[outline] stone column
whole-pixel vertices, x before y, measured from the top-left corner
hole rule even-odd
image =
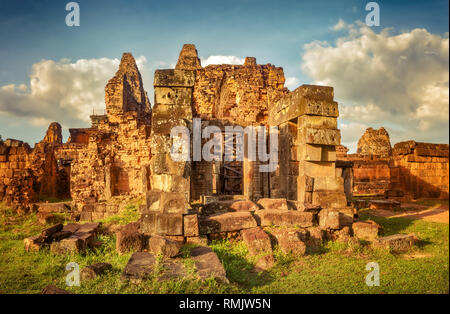
[[[183,236],[183,215],[188,213],[190,198],[190,181],[191,165],[190,161],[174,161],[170,153],[172,142],[170,135],[172,128],[179,126],[187,127],[191,132],[192,122],[192,92],[195,79],[194,71],[188,70],[155,70],[154,82],[155,103],[152,115],[151,147],[150,176],[150,190],[147,194],[147,201],[145,209],[141,216],[142,228],[145,233],[173,236]]]
[[[294,91],[281,99],[269,112],[269,123],[280,127],[280,159],[279,172],[271,177],[280,183],[278,187],[271,186],[278,195],[286,195],[287,199],[295,200],[299,204],[298,208],[302,208],[302,204],[318,205],[327,210],[336,210],[343,214],[342,224],[349,223],[353,218],[353,210],[347,206],[347,200],[345,195],[343,178],[336,175],[336,146],[340,144],[340,132],[337,128],[338,104],[333,100],[334,94],[332,87],[302,85]],[[286,183],[286,191],[283,190]]]

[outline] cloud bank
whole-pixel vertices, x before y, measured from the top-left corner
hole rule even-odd
[[[431,34],[425,29],[417,29],[393,35],[389,28],[377,33],[362,23],[348,24],[341,20],[331,30],[343,33],[342,37],[338,38],[334,44],[323,42],[313,42],[305,45],[305,52],[302,59],[302,71],[313,79],[316,84],[329,85],[335,87],[335,97],[340,104],[342,134],[344,144],[355,147],[354,132],[369,126],[385,126],[390,133],[392,144],[402,140],[412,139],[422,141],[448,143],[449,85],[449,33],[443,35]]]
[[[227,64],[240,65],[244,64],[245,60],[245,58],[240,58],[236,56],[213,55],[206,58],[201,57],[201,63],[202,67],[205,67],[212,64]]]
[[[108,80],[113,77],[118,68],[120,60],[116,59],[101,58],[99,59],[82,59],[74,62],[64,59],[58,61],[48,60],[43,60],[32,65],[29,86],[24,84],[17,85],[13,84],[0,86],[0,113],[23,118],[27,118],[30,124],[36,126],[46,126],[53,121],[58,121],[65,127],[89,126],[89,116],[93,111],[98,114],[102,114],[105,108],[104,97],[104,88]],[[145,87],[146,82],[150,83],[145,57],[138,57],[136,61],[143,77]]]

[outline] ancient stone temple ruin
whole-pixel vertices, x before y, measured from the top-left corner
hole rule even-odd
[[[355,210],[350,201],[353,193],[372,193],[411,194],[415,196],[448,197],[448,146],[410,142],[398,143],[392,149],[387,131],[369,129],[360,141],[357,155],[349,155],[341,144],[341,136],[337,126],[339,111],[332,87],[303,85],[291,92],[285,86],[283,69],[270,64],[259,65],[253,57],[246,57],[244,65],[210,65],[203,68],[194,45],[184,45],[175,68],[156,70],[154,74],[154,102],[152,107],[144,88],[141,77],[132,54],[124,53],[118,71],[105,87],[105,115],[91,115],[91,128],[69,128],[70,138],[63,144],[60,124],[51,124],[44,139],[33,148],[20,141],[8,139],[0,142],[0,199],[11,206],[23,209],[46,197],[71,198],[73,209],[81,221],[96,221],[119,213],[131,199],[145,199],[140,208],[139,234],[123,231],[118,240],[129,237],[139,251],[145,248],[145,235],[164,236],[182,242],[201,242],[204,235],[209,238],[241,236],[249,241],[263,237],[255,228],[295,227],[303,242],[312,246],[323,238],[322,230],[327,230],[330,236],[346,233],[353,222]],[[211,138],[201,133],[208,126],[214,126],[222,139],[219,159],[209,160],[195,157],[197,144],[203,147]],[[179,138],[172,135],[174,127],[184,127],[189,133],[189,158],[178,162],[171,157],[172,147]],[[252,158],[249,150],[252,137],[244,131],[249,127],[255,127],[256,132],[252,136],[263,139],[254,149],[265,152],[275,146],[276,164]],[[227,140],[226,135],[229,126],[242,135],[244,156],[240,160],[234,147],[238,140],[237,136]],[[223,155],[228,148],[235,153],[229,161]],[[271,131],[276,132],[278,143],[272,142]],[[263,166],[275,166],[269,171],[261,171]]]
[[[389,135],[383,127],[378,130],[368,128],[359,141],[356,154],[347,154],[345,147],[339,146],[338,163],[342,164],[343,169],[351,162],[351,174],[348,179],[352,181],[352,195],[383,195],[387,197],[396,197],[407,200],[422,198],[449,198],[449,144],[441,144],[422,143],[413,141],[400,142],[391,147]]]

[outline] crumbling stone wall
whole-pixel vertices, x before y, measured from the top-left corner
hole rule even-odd
[[[276,67],[270,64],[262,65],[257,64],[255,58],[251,57],[246,57],[244,65],[210,65],[204,68],[197,66],[196,71],[195,82],[193,94],[193,109],[194,115],[203,119],[216,119],[227,120],[235,124],[244,126],[249,125],[258,125],[267,124],[268,113],[268,109],[284,95],[288,94],[288,89],[284,87],[285,79],[282,67]]]
[[[58,162],[58,150],[62,144],[61,126],[54,121],[49,127],[43,140],[36,144],[32,150],[27,143],[17,140],[9,139],[0,142],[0,200],[5,201],[8,206],[19,209],[28,209],[32,203],[44,198],[65,198],[69,197],[69,187],[68,174],[64,165]]]

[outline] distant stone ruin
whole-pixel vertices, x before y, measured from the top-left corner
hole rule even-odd
[[[352,181],[352,194],[357,195],[376,195],[388,197],[398,197],[407,200],[422,198],[449,198],[449,144],[434,144],[409,141],[397,143],[391,148],[389,135],[383,127],[378,130],[368,128],[359,141],[356,154],[347,154],[348,149],[340,145],[337,163],[351,168],[348,179]]]

